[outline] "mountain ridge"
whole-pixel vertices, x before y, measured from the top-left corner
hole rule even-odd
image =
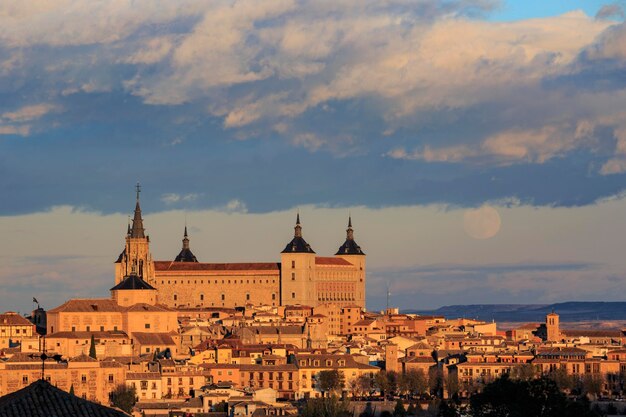
[[[551,304],[484,304],[450,305],[430,310],[408,309],[402,311],[406,313],[411,313],[423,315],[440,315],[450,319],[463,317],[477,319],[485,321],[522,322],[541,322],[545,321],[545,315],[553,311],[559,314],[561,322],[572,322],[594,320],[626,320],[626,302],[582,301],[569,301]]]

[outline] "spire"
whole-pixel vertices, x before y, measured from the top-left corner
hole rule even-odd
[[[352,224],[351,219],[351,215],[349,215],[348,227],[346,231],[347,232],[347,236],[346,239],[348,240],[352,240],[353,242],[354,238]]]
[[[351,215],[349,215],[348,224],[346,231],[346,239],[344,243],[340,247],[335,255],[365,255],[358,244],[354,241],[354,231],[352,225]]]
[[[302,253],[302,252],[315,253],[307,242],[303,239],[302,234],[302,228],[301,226],[299,213],[298,211],[296,219],[296,224],[294,228],[294,238],[290,241],[282,252],[283,253],[293,252]]]
[[[175,262],[198,262],[197,259],[190,249],[189,239],[188,236],[187,226],[185,223],[184,234],[182,241],[183,245],[181,251],[175,259]]]
[[[145,230],[143,226],[143,222],[140,204],[139,195],[141,191],[141,187],[139,183],[137,183],[136,188],[136,206],[135,208],[130,237],[135,238],[145,238]]]
[[[127,235],[131,236],[131,223],[130,216],[129,214],[128,218]]]
[[[299,210],[297,214],[296,225],[294,229],[294,237],[302,237],[302,228],[300,223]]]
[[[184,233],[184,237],[182,241],[183,243],[183,249],[189,249],[189,242],[187,230],[187,226],[185,224]]]

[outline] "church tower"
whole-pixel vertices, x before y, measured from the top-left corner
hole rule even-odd
[[[553,311],[546,315],[546,341],[551,342],[556,342],[560,341],[560,332],[559,319],[559,315]]]
[[[311,247],[302,236],[302,228],[300,222],[300,217],[298,212],[294,232],[294,236],[281,253],[281,305],[304,305],[315,306],[317,303],[317,298],[315,282],[315,253]]]
[[[360,246],[356,242],[354,239],[354,229],[353,231],[351,216],[349,216],[348,225],[346,232],[346,240],[339,248],[335,256],[344,259],[349,262],[357,268],[357,271],[354,277],[355,292],[354,296],[355,304],[361,307],[365,308],[366,286],[366,257]]]
[[[136,204],[132,224],[129,223],[126,238],[125,237],[126,244],[124,249],[116,261],[115,274],[115,283],[118,284],[123,281],[126,276],[135,275],[150,284],[154,283],[154,265],[150,251],[149,244],[149,236],[145,235],[139,197],[141,187],[137,183],[136,190]]]

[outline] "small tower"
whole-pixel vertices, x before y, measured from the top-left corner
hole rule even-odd
[[[559,315],[553,311],[546,315],[546,341],[551,342],[556,342],[560,341]]]
[[[304,305],[315,306],[317,303],[317,298],[314,279],[315,275],[315,253],[311,247],[304,239],[302,235],[302,227],[300,221],[300,217],[298,212],[294,229],[294,237],[285,247],[281,254],[281,305]]]
[[[356,269],[353,279],[354,291],[354,304],[362,308],[365,308],[366,287],[366,257],[360,246],[358,245],[354,239],[354,231],[352,224],[351,216],[349,216],[348,222],[348,226],[346,230],[346,240],[339,248],[335,256],[343,259],[351,263]]]
[[[126,242],[125,247],[116,262],[115,284],[119,284],[125,277],[130,276],[132,271],[137,276],[149,283],[154,282],[154,266],[149,247],[149,237],[145,233],[139,197],[141,190],[139,182],[136,187],[136,204],[132,224],[129,223],[125,240]]]
[[[199,262],[195,256],[190,249],[188,234],[187,230],[187,226],[185,224],[184,232],[184,236],[182,242],[183,243],[181,251],[175,259],[175,262]]]

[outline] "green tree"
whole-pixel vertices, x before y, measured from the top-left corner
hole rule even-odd
[[[582,379],[582,386],[583,394],[587,395],[592,399],[596,399],[599,394],[601,394],[604,384],[604,380],[602,376],[598,374],[585,374]]]
[[[370,394],[374,387],[373,379],[367,374],[362,374],[351,382],[353,393],[356,397],[362,397]]]
[[[93,333],[91,336],[90,346],[89,355],[92,358],[97,359],[96,354],[95,339]]]
[[[74,386],[75,385],[71,384],[69,392],[70,395],[75,395],[75,391]]]
[[[375,375],[374,380],[374,385],[380,392],[381,396],[387,396],[390,389],[389,380],[388,380],[386,371],[380,371]]]
[[[109,393],[109,398],[112,406],[119,408],[124,411],[130,414],[134,406],[138,400],[135,387],[129,387],[124,384],[119,384],[113,391]]]
[[[428,390],[428,379],[426,375],[423,370],[419,369],[420,370],[409,370],[404,374],[400,376],[399,385],[399,389],[401,393],[406,394],[413,398],[418,396]]]
[[[576,386],[575,381],[573,377],[567,373],[567,370],[563,368],[559,368],[552,371],[547,374],[547,377],[553,380],[557,385],[560,390],[569,393]]]
[[[344,380],[343,373],[337,370],[326,370],[324,371],[320,371],[317,376],[317,386],[320,390],[323,397],[327,393],[333,393],[344,388],[345,383]]]

